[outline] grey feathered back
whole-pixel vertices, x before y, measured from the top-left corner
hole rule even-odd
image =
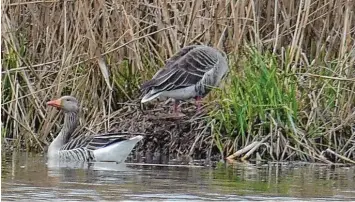
[[[228,67],[227,60],[224,53],[217,50],[211,47],[203,45],[191,45],[183,48],[166,62],[165,66],[156,73],[151,80],[147,81],[140,87],[143,92],[151,91],[154,94],[164,91],[169,91],[184,88],[195,85],[197,92],[202,96],[208,93],[210,89],[205,86],[216,86],[220,81],[221,77],[223,77],[227,71]]]
[[[93,151],[107,146],[114,143],[127,140],[132,136],[132,133],[124,132],[119,132],[115,133],[111,133],[91,135],[85,136],[83,135],[78,137],[67,143],[60,148],[60,158],[69,160],[84,161],[90,161],[94,159]]]

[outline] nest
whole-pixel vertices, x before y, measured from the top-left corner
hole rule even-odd
[[[135,148],[139,161],[158,163],[163,163],[180,162],[184,163],[203,159],[203,164],[211,162],[220,158],[219,151],[214,145],[211,133],[211,128],[208,123],[206,108],[201,108],[198,112],[195,105],[190,103],[182,103],[180,106],[180,113],[175,113],[171,110],[172,106],[165,103],[149,104],[144,104],[144,110],[138,101],[134,102],[124,103],[121,108],[112,115],[110,132],[129,132],[133,134],[138,133],[142,133],[145,137],[139,142]]]

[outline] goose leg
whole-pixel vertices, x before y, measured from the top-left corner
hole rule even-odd
[[[174,100],[174,112],[175,114],[179,111],[177,110],[181,110],[179,108],[179,100]]]
[[[180,105],[178,104],[180,104],[180,100],[174,100],[174,105],[172,117],[169,118],[180,118],[185,116],[185,114],[181,113]]]
[[[197,107],[197,112],[199,112],[201,107],[201,96],[196,96],[196,100],[195,100]]]

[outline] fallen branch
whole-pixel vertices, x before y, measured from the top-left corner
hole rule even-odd
[[[328,148],[327,150],[326,148],[326,152],[328,152],[345,161],[349,162],[353,164],[355,164],[355,161],[348,158],[339,154],[338,154],[332,150]]]
[[[254,147],[260,142],[256,141],[255,141],[241,149],[237,151],[231,155],[230,154],[227,158],[227,160],[231,160],[236,158],[247,152]]]
[[[247,158],[253,153],[254,153],[254,151],[260,147],[262,143],[263,143],[271,137],[271,133],[265,137],[259,142],[258,143],[255,147],[250,150],[245,156],[243,156],[241,160],[243,161]]]

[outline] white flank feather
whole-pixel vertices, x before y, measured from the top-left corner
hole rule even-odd
[[[113,144],[103,148],[98,149],[93,151],[94,155],[96,161],[114,161],[118,163],[124,162],[134,147],[139,141],[143,139],[143,136],[138,136],[134,137],[127,140],[116,143]]]

